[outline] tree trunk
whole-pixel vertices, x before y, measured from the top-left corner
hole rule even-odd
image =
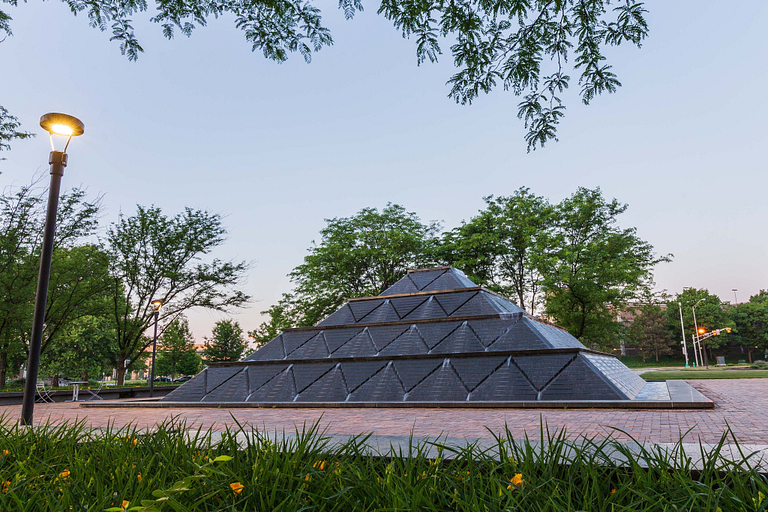
[[[659,361],[659,353],[657,350],[655,353],[655,357],[657,364]]]
[[[5,389],[7,373],[7,353],[3,351],[0,355],[0,390]]]
[[[51,386],[53,387],[57,387],[60,385],[59,380],[59,375],[58,373],[54,375],[53,374],[52,379]]]
[[[117,371],[117,385],[119,386],[123,386],[125,382],[125,377],[126,371],[125,362],[126,361],[122,360],[118,362]]]
[[[748,358],[749,364],[752,364],[752,353],[754,349],[750,348],[748,351]]]

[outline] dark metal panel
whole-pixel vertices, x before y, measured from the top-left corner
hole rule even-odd
[[[488,347],[501,336],[509,330],[517,321],[519,317],[513,319],[507,318],[491,318],[480,320],[470,320],[468,324],[479,338],[482,345]]]
[[[382,369],[388,363],[385,361],[370,361],[368,362],[345,362],[341,363],[341,367],[348,389],[352,392]]]
[[[328,357],[330,354],[326,345],[325,339],[322,333],[318,333],[318,334],[302,345],[297,349],[288,355],[286,359],[319,359]]]
[[[319,331],[301,331],[297,332],[286,332],[282,334],[284,347],[287,356],[290,356],[292,352],[312,338],[319,335]]]
[[[206,382],[205,372],[202,372],[178,388],[172,391],[161,399],[161,401],[182,402],[198,402],[205,396],[205,380]]]
[[[332,370],[316,381],[298,395],[295,401],[302,402],[337,402],[344,401],[348,395],[348,391],[339,365],[332,369]]]
[[[447,271],[446,269],[440,269],[438,270],[420,271],[408,273],[408,277],[415,283],[419,290],[423,290],[433,281],[439,277]]]
[[[469,401],[514,401],[537,400],[537,392],[524,377],[516,367],[508,362],[504,363],[476,388],[470,395]]]
[[[347,303],[338,310],[317,324],[319,326],[344,325],[351,325],[355,323],[355,319]]]
[[[548,345],[553,348],[586,348],[581,342],[565,330],[554,326],[542,323],[526,317],[522,320],[528,324],[543,337],[547,340]]]
[[[217,387],[236,374],[239,369],[234,367],[219,367],[215,368],[208,368],[204,370],[206,379],[206,394],[211,392]]]
[[[336,365],[333,363],[310,363],[308,364],[297,364],[293,365],[293,374],[295,379],[297,392],[301,392]]]
[[[274,377],[285,370],[290,365],[287,364],[283,365],[255,365],[247,367],[248,371],[249,390],[251,394],[256,391]]]
[[[380,356],[427,354],[429,348],[421,336],[416,326],[412,326],[409,330],[397,338],[391,343],[385,347],[380,352]]]
[[[403,384],[405,390],[409,392],[420,382],[428,376],[432,372],[441,366],[444,361],[440,359],[436,360],[425,359],[423,360],[399,360],[393,363],[396,372]]]
[[[363,328],[351,328],[347,329],[341,328],[343,329],[332,329],[324,330],[323,333],[328,348],[331,353],[335,352],[340,347],[356,335],[362,332]]]
[[[401,297],[390,299],[392,304],[400,318],[404,318],[416,308],[429,299],[429,295],[419,295],[421,296],[405,297]]]
[[[399,336],[408,330],[410,326],[401,324],[397,325],[373,326],[368,328],[368,332],[377,350],[380,351]]]
[[[508,359],[503,356],[490,356],[488,357],[466,358],[451,358],[450,363],[455,369],[461,379],[469,390],[472,391],[497,368]]]
[[[360,322],[365,316],[378,307],[384,302],[384,299],[377,300],[370,300],[358,301],[347,303],[354,317],[356,322]]]
[[[446,272],[430,283],[421,290],[424,291],[428,291],[451,290],[458,289],[464,287],[450,272]]]
[[[406,276],[401,279],[394,284],[383,292],[380,294],[384,296],[408,293],[415,293],[420,291],[413,282]]]
[[[542,350],[551,348],[539,334],[531,329],[531,327],[521,320],[513,326],[508,332],[503,335],[490,345],[489,351],[533,350]]]
[[[515,304],[492,293],[485,292],[485,296],[488,301],[493,304],[497,308],[499,312],[506,313],[525,313],[525,311],[521,308]]]
[[[523,372],[539,391],[559,372],[572,360],[577,356],[574,354],[551,354],[549,355],[521,356],[513,356],[513,361]]]
[[[620,400],[626,399],[602,379],[580,356],[564,369],[541,393],[540,400]]]
[[[292,402],[297,394],[292,370],[290,367],[268,382],[256,392],[251,394],[247,401],[250,402]]]
[[[439,401],[443,402],[464,401],[467,399],[469,392],[463,384],[449,364],[444,364],[439,370],[431,374],[406,395],[406,401],[427,401],[432,402]]]
[[[462,324],[462,322],[436,322],[434,323],[417,324],[417,328],[422,337],[430,348],[430,349],[439,343]]]
[[[448,354],[470,352],[483,352],[484,348],[477,337],[469,327],[465,321],[460,327],[455,330],[429,352],[432,353],[439,353]]]
[[[486,296],[488,292],[480,291],[462,306],[453,312],[450,316],[455,317],[463,317],[487,315],[497,314],[500,312],[489,301]]]
[[[378,351],[372,341],[367,329],[364,330],[344,344],[343,346],[333,353],[333,357],[357,357],[374,356]]]
[[[405,319],[410,320],[434,319],[445,318],[448,316],[443,309],[435,299],[434,296],[430,296],[428,300],[411,312]]]
[[[594,354],[583,354],[582,356],[608,380],[630,399],[634,399],[647,382],[616,358],[607,356],[602,356]]]
[[[449,316],[479,292],[465,292],[441,294],[435,295],[435,298]]]
[[[362,320],[362,323],[378,323],[399,321],[400,318],[391,303],[391,300],[387,299],[382,303]]]
[[[221,385],[217,387],[202,399],[203,402],[240,402],[245,401],[249,393],[247,378],[247,368],[244,368],[234,376]]]
[[[255,351],[255,352],[245,359],[246,361],[269,360],[282,360],[285,356],[282,339],[282,335],[280,335]]]
[[[402,402],[405,392],[398,378],[390,364],[385,368],[377,373],[370,379],[354,391],[352,393],[348,399],[349,402]]]

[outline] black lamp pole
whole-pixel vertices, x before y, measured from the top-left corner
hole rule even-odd
[[[154,331],[153,348],[152,356],[151,373],[149,387],[149,396],[152,397],[154,396],[155,365],[157,345],[158,320],[159,316],[159,308],[156,308],[154,313],[155,319]]]
[[[33,420],[33,414],[45,317],[47,297],[54,240],[58,202],[61,182],[67,162],[67,155],[60,151],[51,151],[49,160],[51,179],[50,184],[43,241],[35,301],[32,331],[29,348],[29,354],[23,399],[22,414],[22,425],[31,425]]]

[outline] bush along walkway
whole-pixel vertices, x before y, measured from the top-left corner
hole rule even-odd
[[[471,444],[458,448],[416,441],[392,449],[383,456],[370,456],[366,436],[354,437],[341,444],[331,443],[315,425],[289,436],[268,436],[238,425],[223,432],[189,431],[183,423],[171,420],[150,431],[130,427],[91,429],[80,423],[45,425],[32,429],[0,424],[0,511],[306,511],[407,510],[514,511],[760,511],[768,509],[768,480],[755,469],[749,455],[737,461],[720,454],[726,443],[737,443],[726,433],[719,444],[705,452],[698,470],[680,448],[630,450],[625,443],[610,439],[568,440],[565,432],[540,432],[544,442],[531,443],[527,438],[512,441],[508,431],[489,448]]]

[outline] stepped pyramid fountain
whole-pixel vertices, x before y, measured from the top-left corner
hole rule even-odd
[[[638,405],[669,407],[691,406],[708,407],[712,402],[683,382],[675,388],[648,384],[614,356],[589,349],[566,331],[528,316],[522,309],[492,292],[475,285],[462,272],[450,267],[413,270],[378,296],[353,299],[313,327],[288,329],[240,362],[212,364],[197,376],[163,398],[157,405],[321,407],[532,407],[573,405],[593,407]]]

